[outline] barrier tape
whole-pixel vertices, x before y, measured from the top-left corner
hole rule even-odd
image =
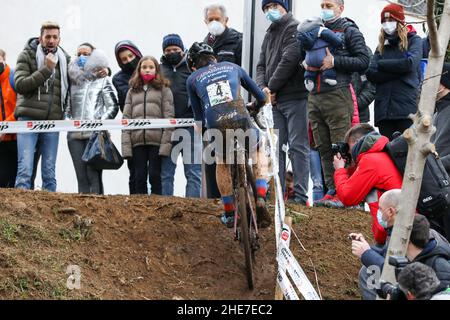
[[[111,120],[66,120],[44,121],[22,121],[0,122],[0,134],[29,133],[35,133],[58,132],[62,131],[75,132],[97,131],[108,130],[130,130],[153,129],[192,127],[195,123],[194,119],[113,119]]]
[[[306,300],[320,300],[319,296],[296,259],[289,248],[291,230],[288,225],[284,224],[285,212],[284,196],[282,190],[281,183],[278,172],[279,167],[276,143],[277,143],[277,138],[274,132],[274,126],[272,110],[272,106],[270,103],[263,106],[263,117],[267,131],[266,136],[269,142],[270,152],[270,156],[272,163],[272,172],[275,184],[276,193],[275,214],[275,227],[277,251],[278,272],[277,277],[277,282],[281,289],[286,299],[291,300],[300,300],[292,284],[287,276],[286,271],[290,276],[295,285],[299,291]]]

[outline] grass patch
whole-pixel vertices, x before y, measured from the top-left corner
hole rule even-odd
[[[3,240],[9,243],[16,243],[17,241],[17,237],[19,233],[19,226],[16,225],[4,219],[0,219],[0,234]]]

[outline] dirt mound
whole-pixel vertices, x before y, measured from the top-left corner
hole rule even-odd
[[[256,288],[252,292],[246,289],[243,255],[231,232],[220,224],[221,205],[218,201],[159,197],[155,196],[89,196],[0,189],[0,299],[258,299],[273,299],[276,273],[274,227],[261,231],[261,250],[257,253],[256,278]],[[294,236],[290,246],[314,285],[316,270],[320,289],[324,299],[359,299],[356,280],[359,268],[359,261],[351,255],[349,243],[345,236],[351,231],[362,231],[365,235],[370,236],[370,219],[368,214],[356,211],[343,211],[296,207],[292,209],[308,216],[295,216],[296,223],[294,229],[307,251],[303,250]],[[81,272],[81,289],[71,290],[67,288],[68,266],[77,266]]]

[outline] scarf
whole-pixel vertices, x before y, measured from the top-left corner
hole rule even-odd
[[[56,52],[57,64],[59,61],[59,65],[61,77],[61,107],[64,112],[64,107],[68,92],[69,86],[68,78],[67,73],[67,61],[66,57],[61,49]],[[38,69],[42,68],[45,63],[45,57],[43,49],[40,43],[37,48],[36,57],[37,65]],[[45,84],[48,92],[49,83],[54,81],[56,74],[54,69],[50,78],[46,80]]]

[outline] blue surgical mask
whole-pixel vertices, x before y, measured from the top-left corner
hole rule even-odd
[[[320,15],[322,20],[326,22],[334,19],[335,18],[335,14],[333,10],[329,9],[323,9]]]
[[[382,219],[382,212],[383,211],[379,210],[377,212],[377,219],[379,224],[385,229],[389,228],[388,227],[388,223]]]
[[[271,22],[275,22],[279,21],[282,17],[280,10],[276,9],[269,9],[265,14],[267,20],[268,20]]]
[[[84,68],[85,64],[86,64],[87,60],[88,57],[84,55],[80,55],[78,58],[78,59],[77,63],[80,68]]]

